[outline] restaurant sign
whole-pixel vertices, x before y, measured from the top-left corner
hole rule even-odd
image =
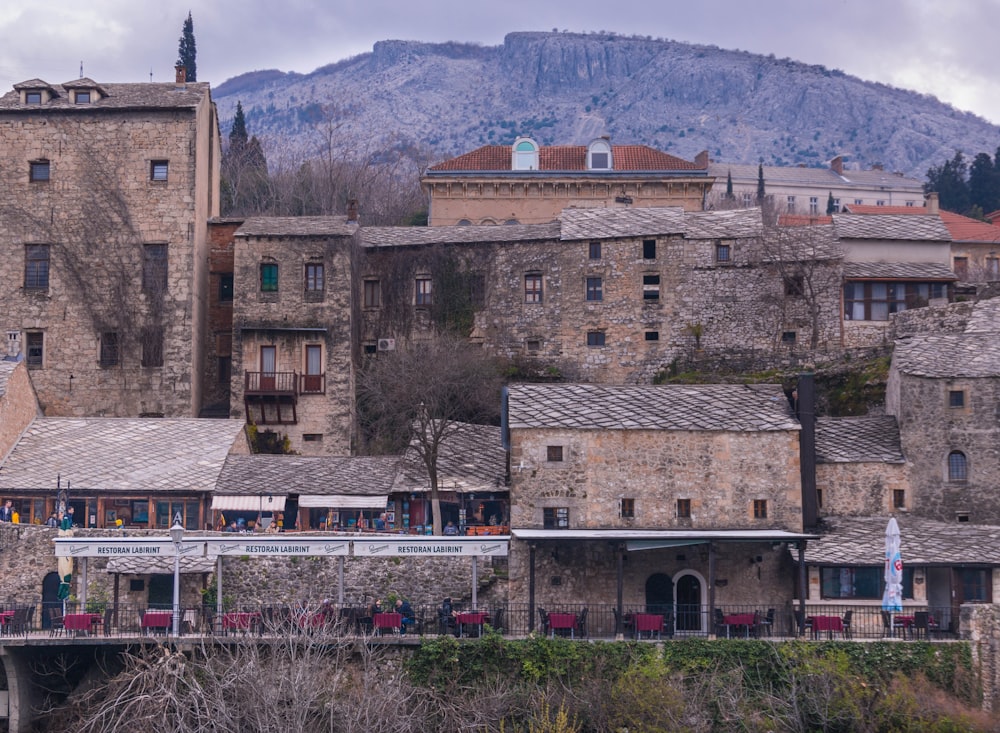
[[[100,538],[98,539],[56,539],[55,544],[55,556],[60,557],[96,557],[113,558],[139,556],[150,557],[173,557],[177,554],[175,544],[168,538],[133,539],[129,538]],[[204,541],[181,542],[180,556],[202,556],[204,552]]]
[[[447,555],[482,556],[506,556],[508,552],[508,541],[483,537],[473,539],[399,539],[385,538],[387,539],[354,540],[354,553],[355,557],[370,556],[443,556]]]
[[[210,540],[206,542],[208,555],[233,556],[261,556],[270,557],[293,556],[345,556],[349,554],[350,541],[319,538],[286,539],[282,538],[259,538],[249,537],[245,539],[221,540]]]

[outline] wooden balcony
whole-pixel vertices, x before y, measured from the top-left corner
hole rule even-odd
[[[256,372],[246,371],[244,391],[246,395],[273,395],[278,396],[287,395],[294,396],[299,393],[297,389],[298,375],[294,372]]]

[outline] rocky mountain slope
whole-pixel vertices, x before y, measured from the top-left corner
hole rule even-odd
[[[501,47],[392,41],[377,42],[372,51],[303,75],[273,71],[252,72],[227,81],[213,91],[226,130],[238,100],[242,102],[251,132],[264,140],[271,161],[287,161],[333,149],[372,157],[393,149],[431,163],[487,143],[509,143],[518,134],[532,135],[543,144],[583,144],[599,134],[609,134],[614,142],[647,144],[687,159],[706,149],[714,160],[747,163],[822,165],[838,153],[867,169],[876,163],[917,178],[961,150],[969,156],[998,149],[1000,128],[925,95],[858,80],[839,71],[761,55],[657,39],[600,34],[518,32],[509,34]]]

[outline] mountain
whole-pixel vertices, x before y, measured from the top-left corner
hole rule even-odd
[[[606,133],[618,144],[644,143],[689,160],[705,149],[716,162],[821,165],[838,154],[866,169],[877,163],[921,180],[931,165],[939,165],[961,149],[969,159],[979,152],[993,153],[1000,144],[1000,127],[925,95],[862,80],[831,69],[768,56],[659,39],[601,34],[521,32],[508,34],[499,48],[460,43],[376,42],[373,51],[303,74],[259,70],[228,80],[212,92],[226,129],[240,100],[251,132],[263,141],[271,161],[337,149],[367,158],[393,149],[432,163],[488,143],[509,143],[518,135],[530,135],[543,144],[583,144]]]

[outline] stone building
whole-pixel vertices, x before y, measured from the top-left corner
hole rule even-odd
[[[0,459],[7,455],[23,432],[40,413],[38,403],[24,361],[14,361],[0,360]]]
[[[287,436],[293,449],[306,455],[348,455],[354,447],[354,370],[357,341],[354,310],[356,299],[356,222],[334,217],[300,217],[292,218],[250,218],[235,233],[233,287],[238,296],[233,304],[231,413],[255,424],[259,430]]]
[[[541,146],[530,137],[519,137],[510,145],[488,145],[430,167],[422,179],[422,185],[429,198],[429,226],[516,224],[535,224],[553,221],[566,208],[609,208],[680,206],[687,210],[700,211],[713,180],[707,175],[708,153],[701,154],[693,163],[643,145],[612,145],[608,137],[597,138],[585,146]]]
[[[218,214],[220,148],[217,116],[207,83],[185,83],[180,71],[176,83],[102,84],[85,78],[59,85],[36,79],[22,82],[0,99],[0,167],[4,196],[0,206],[0,302],[4,303],[0,325],[23,355],[46,415],[196,416],[201,406],[207,272],[207,219]]]
[[[534,598],[539,605],[577,603],[614,604],[617,590],[625,607],[676,610],[677,631],[707,630],[704,609],[717,604],[787,605],[794,564],[786,548],[809,539],[803,532],[803,495],[799,449],[799,425],[781,388],[772,385],[616,386],[559,384],[509,386],[504,418],[510,448],[512,542],[510,556],[510,600]]]

